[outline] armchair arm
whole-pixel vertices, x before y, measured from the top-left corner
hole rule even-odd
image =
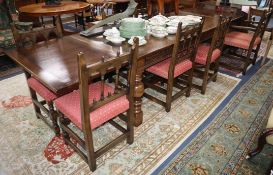
[[[253,27],[241,26],[231,25],[230,28],[233,29],[240,30],[249,31],[253,31],[257,30]]]

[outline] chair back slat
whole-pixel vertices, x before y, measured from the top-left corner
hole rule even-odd
[[[116,69],[116,74],[115,85],[115,89],[114,93],[117,94],[118,93],[120,89],[119,84],[119,77],[120,79],[119,72],[121,67],[117,66]]]
[[[89,116],[91,112],[108,103],[122,96],[126,95],[129,102],[130,107],[129,111],[133,112],[134,106],[133,104],[134,88],[136,77],[136,62],[138,54],[138,40],[139,39],[135,38],[134,43],[129,54],[119,56],[119,55],[115,58],[110,59],[106,60],[103,59],[100,63],[89,65],[86,64],[86,60],[83,56],[83,53],[79,53],[78,56],[79,79],[80,83],[79,84],[81,97],[81,117],[83,125],[90,125],[90,120]],[[99,75],[101,80],[100,85],[100,99],[93,99],[90,103],[88,99],[89,95],[88,82],[93,75]],[[105,79],[105,75],[109,72],[114,72],[116,73],[113,93],[106,94],[105,89],[106,84]],[[129,65],[128,81],[130,82],[128,87],[122,88],[119,86],[120,78],[119,73],[124,65]]]
[[[265,10],[259,10],[262,12],[262,16],[261,14],[260,19],[257,26],[256,27],[256,31],[255,31],[252,39],[250,43],[249,49],[250,51],[253,47],[255,42],[258,37],[262,38],[264,34],[265,30],[267,26],[268,22],[269,18],[268,20],[270,14]]]
[[[28,48],[35,47],[36,44],[40,42],[45,42],[46,44],[49,40],[53,39],[57,39],[62,37],[63,36],[62,31],[62,27],[61,27],[59,22],[57,20],[56,22],[56,27],[52,27],[44,28],[43,27],[39,28],[29,31],[19,31],[16,27],[14,23],[11,24],[11,27],[14,39],[15,39],[16,46],[19,48]]]
[[[187,59],[191,60],[192,62],[194,61],[198,46],[203,26],[204,22],[204,18],[203,16],[200,23],[186,27],[185,29],[182,29],[182,25],[181,21],[178,25],[176,36],[176,40],[174,44],[172,54],[171,61],[169,69],[169,75],[168,73],[169,78],[173,77],[175,66],[177,64]]]
[[[215,49],[218,49],[222,51],[222,49],[224,45],[225,37],[231,23],[232,17],[223,17],[222,14],[219,18],[219,20],[216,28],[213,35],[212,40],[209,51],[207,57],[207,63],[210,63],[211,61],[212,54]]]

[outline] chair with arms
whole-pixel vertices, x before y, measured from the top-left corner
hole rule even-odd
[[[57,113],[54,108],[53,101],[59,96],[52,92],[34,77],[29,73],[25,71],[26,77],[35,111],[37,118],[41,119],[54,131],[56,135],[59,135],[60,131],[57,121]],[[12,26],[12,30],[16,45],[17,49],[23,49],[26,51],[34,47],[37,43],[44,42],[43,44],[47,44],[52,39],[59,39],[62,35],[60,26],[55,27],[51,28],[42,28],[26,32],[18,31],[13,23]],[[36,95],[38,94],[43,100],[39,100]]]
[[[250,9],[250,16],[260,16],[260,19],[257,25],[254,25],[252,20],[245,21],[245,24],[242,26],[233,26],[233,25],[229,28],[233,30],[226,35],[225,40],[225,49],[228,49],[229,53],[224,55],[230,59],[239,60],[243,62],[242,66],[244,67],[240,67],[229,64],[222,62],[220,64],[221,66],[229,69],[241,71],[244,76],[246,72],[249,65],[252,64],[254,65],[256,61],[261,44],[262,38],[264,34],[267,25],[269,21],[271,14],[271,10],[270,12],[263,10],[259,10],[251,8]],[[239,49],[243,51],[239,54],[235,51]],[[254,54],[255,55],[251,58],[252,54]]]
[[[194,87],[200,89],[202,94],[205,94],[207,83],[212,80],[216,82],[219,66],[219,62],[224,42],[224,39],[228,29],[231,22],[231,18],[226,18],[221,16],[220,15],[218,24],[215,30],[213,35],[211,44],[201,44],[198,46],[197,55],[196,53],[194,76],[198,77],[198,78],[202,79],[202,86],[196,85],[194,83]]]
[[[79,53],[78,57],[79,81],[79,90],[73,92],[63,96],[55,100],[56,107],[61,115],[60,126],[63,132],[65,143],[70,145],[87,163],[93,172],[96,168],[96,159],[110,149],[125,139],[127,139],[127,143],[132,144],[134,137],[134,125],[133,127],[134,119],[134,105],[133,101],[136,73],[136,66],[138,54],[138,39],[134,38],[134,43],[129,54],[127,55],[122,55],[110,60],[104,60],[100,63],[92,65],[87,65],[87,59],[84,58],[83,53]],[[102,125],[107,122],[112,125],[117,129],[123,133],[121,135],[106,145],[96,150],[94,149],[93,135],[93,131]],[[125,64],[129,64],[128,81],[128,86],[120,86],[120,70]],[[114,86],[105,82],[105,74],[110,71],[115,71],[116,75]],[[83,139],[70,128],[69,124],[72,122],[83,133],[84,137]],[[126,123],[127,127],[125,128],[115,121],[113,120],[119,115]],[[101,80],[96,82],[94,80],[88,85],[90,78],[94,77],[95,75],[99,76]],[[122,113],[128,112],[126,116]],[[72,143],[71,139],[75,139]]]
[[[166,99],[167,100],[163,101],[156,97],[146,92],[144,93],[144,97],[148,98],[157,103],[165,107],[165,111],[169,112],[171,108],[171,102],[173,101],[185,93],[187,97],[190,96],[190,92],[191,90],[193,73],[194,61],[196,54],[202,30],[204,22],[204,17],[200,23],[184,29],[181,28],[182,23],[179,23],[176,35],[175,43],[174,43],[171,57],[166,58],[165,60],[146,69],[145,71],[147,78],[144,82],[146,88],[150,88],[162,94],[166,95]],[[174,95],[172,95],[174,87],[180,90]],[[164,82],[167,86],[166,90],[160,85],[164,86]],[[187,75],[186,79],[182,79],[184,75]]]
[[[246,157],[246,159],[249,159],[255,156],[260,153],[263,149],[266,143],[271,144],[269,145],[273,146],[273,108],[272,108],[270,113],[269,116],[266,128],[261,134],[259,138],[258,139],[258,143],[256,148],[248,153]],[[272,163],[271,171],[271,175],[273,174],[273,165]]]

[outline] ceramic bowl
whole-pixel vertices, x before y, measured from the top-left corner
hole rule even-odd
[[[177,27],[170,26],[168,27],[167,28],[167,33],[170,34],[176,34],[177,30]]]
[[[150,32],[152,33],[159,34],[166,33],[166,28],[161,26],[154,26],[150,28]]]
[[[169,34],[166,32],[164,33],[151,33],[151,35],[157,38],[163,38],[167,36]]]
[[[109,36],[107,37],[106,38],[106,39],[114,44],[120,44],[127,39],[120,37],[113,37]]]

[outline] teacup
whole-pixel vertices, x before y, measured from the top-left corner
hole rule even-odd
[[[116,38],[120,37],[120,31],[115,27],[114,27],[109,31],[109,35],[114,38]]]

